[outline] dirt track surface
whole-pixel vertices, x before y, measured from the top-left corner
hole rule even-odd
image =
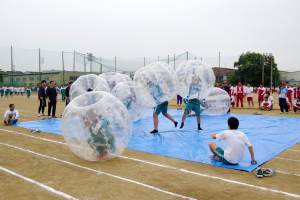
[[[278,173],[273,177],[256,178],[255,171],[251,173],[237,170],[229,169],[157,155],[126,149],[121,157],[101,163],[85,161],[73,154],[69,149],[62,136],[42,132],[33,134],[28,129],[6,126],[1,122],[0,127],[0,167],[7,169],[51,188],[56,191],[66,194],[78,199],[181,199],[185,198],[204,199],[291,199],[300,198],[300,147],[299,143],[265,163],[261,167],[275,169]],[[0,199],[66,199],[62,196],[4,171],[0,169]],[[0,111],[4,112],[10,103],[14,103],[20,112],[20,122],[38,120],[37,114],[38,104],[37,96],[34,92],[29,100],[20,96],[1,100]],[[275,111],[262,111],[263,115],[277,116],[300,117],[300,113],[279,115],[278,96],[274,94],[275,104]],[[257,102],[255,102],[256,109],[231,109],[231,113],[249,114],[259,112]],[[61,115],[65,106],[60,98],[57,107],[57,116]],[[176,109],[176,100],[171,100],[169,108]],[[254,100],[258,99],[255,94]]]

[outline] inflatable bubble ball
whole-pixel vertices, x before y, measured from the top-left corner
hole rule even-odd
[[[109,87],[106,81],[98,76],[93,74],[88,74],[90,75],[83,75],[78,78],[72,85],[70,89],[70,96],[71,100],[82,94],[92,91],[103,91],[110,92]]]
[[[226,114],[230,108],[230,99],[229,95],[225,90],[218,88],[214,87],[210,94],[205,98],[205,102],[207,106],[207,108],[203,111],[208,115],[213,116],[222,115]]]
[[[156,104],[153,98],[141,84],[136,82],[122,82],[117,84],[111,92],[114,96],[122,102],[129,112],[131,116],[132,121],[136,121],[140,119],[143,119],[150,115],[153,111],[153,107],[157,105]]]
[[[125,77],[126,81],[130,81],[128,82],[133,81],[130,77],[130,76],[126,74],[121,74]]]
[[[177,94],[178,81],[177,78],[175,71],[170,66],[163,62],[159,61],[150,64],[138,70],[135,74],[134,78],[134,82],[137,82],[143,85],[146,89],[151,95],[155,101],[157,105],[170,100],[174,98]]]
[[[178,94],[184,98],[187,98],[204,99],[209,95],[213,88],[215,83],[215,76],[213,71],[211,67],[206,63],[202,61],[196,60],[189,60],[181,63],[178,67],[176,71],[176,72],[178,79]]]
[[[106,80],[109,86],[110,92],[118,83],[122,82],[126,82],[127,81],[125,77],[121,74],[116,72],[110,72],[108,73],[104,73],[99,75],[99,77],[100,77]]]
[[[69,103],[65,109],[62,116],[61,125],[62,134],[69,147],[76,155],[85,160],[92,161],[105,161],[116,157],[122,154],[129,142],[132,134],[132,121],[128,111],[121,101],[120,101],[110,93],[102,91],[94,91],[82,94]]]

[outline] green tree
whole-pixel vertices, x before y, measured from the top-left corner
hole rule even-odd
[[[239,69],[232,74],[231,75],[228,80],[230,84],[236,84],[240,81],[244,84],[249,83],[253,86],[259,86],[262,81],[262,54],[253,52],[248,52],[245,54],[241,54],[238,61],[234,62],[234,66]],[[280,75],[278,70],[277,65],[275,62],[274,56],[272,57],[273,67],[273,86],[277,86],[280,81]],[[267,62],[269,63],[264,66],[264,85],[266,86],[270,86],[271,64],[271,62]]]

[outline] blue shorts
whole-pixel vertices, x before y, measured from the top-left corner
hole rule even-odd
[[[14,122],[13,120],[12,124],[16,124],[18,120],[19,119],[14,119]],[[10,123],[10,119],[9,118],[8,123]]]

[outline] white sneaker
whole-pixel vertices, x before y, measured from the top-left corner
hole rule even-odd
[[[44,112],[43,114],[42,112],[42,116],[45,116]]]
[[[38,117],[40,117],[40,114],[37,114]]]

